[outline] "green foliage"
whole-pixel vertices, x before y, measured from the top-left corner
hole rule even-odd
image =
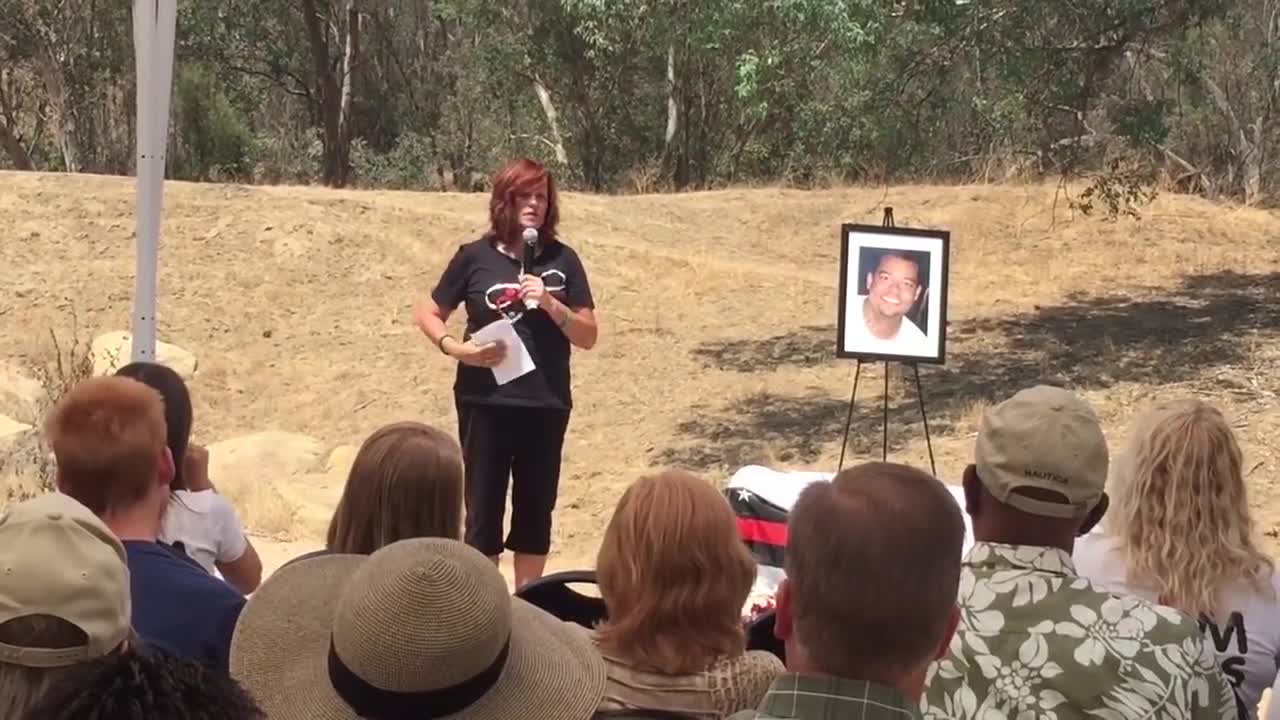
[[[250,179],[254,161],[254,141],[251,133],[237,109],[233,106],[213,75],[197,64],[179,68],[173,100],[173,136],[177,151],[172,157],[170,171],[174,177],[181,179],[235,181]]]
[[[1116,134],[1127,140],[1134,146],[1161,145],[1166,141],[1170,132],[1168,117],[1173,105],[1167,101],[1132,99],[1118,104],[1110,110],[1109,116]]]
[[[1108,160],[1119,153],[1147,179],[1163,174],[1202,192],[1251,198],[1280,183],[1280,61],[1277,0],[509,0],[298,0],[226,0],[180,3],[171,172],[180,178],[309,183],[332,177],[335,160],[361,187],[463,187],[515,154],[552,162],[565,185],[601,190],[714,187],[737,182],[779,182],[807,186],[833,181],[966,180],[1018,173],[1030,176],[1114,176]],[[0,120],[38,166],[130,172],[133,65],[129,3],[0,1],[0,112]],[[1123,214],[1128,195],[1104,181],[1085,202]],[[344,75],[348,39],[357,51],[349,78]],[[349,79],[350,104],[340,107],[337,94]],[[342,137],[334,138],[334,113],[341,113]]]
[[[377,187],[402,190],[425,190],[440,189],[430,171],[434,155],[428,141],[424,137],[412,132],[401,134],[394,148],[385,153],[374,152],[364,141],[358,139],[353,145],[351,157],[358,184],[363,187]]]
[[[1099,211],[1104,218],[1113,222],[1122,217],[1141,219],[1141,209],[1152,202],[1159,193],[1153,188],[1151,174],[1127,159],[1117,158],[1110,161],[1106,170],[1093,176],[1088,186],[1077,199],[1071,201],[1071,207],[1087,216]]]

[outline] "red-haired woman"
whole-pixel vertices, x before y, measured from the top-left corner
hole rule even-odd
[[[490,229],[481,238],[461,246],[416,314],[419,327],[439,350],[459,363],[454,387],[465,473],[465,540],[497,562],[504,548],[513,551],[516,588],[542,576],[550,543],[552,518],[561,467],[561,451],[572,405],[570,373],[571,345],[590,350],[598,340],[589,280],[577,254],[557,237],[558,206],[554,180],[543,164],[520,158],[495,173],[490,204]],[[505,357],[506,348],[497,343],[476,344],[469,340],[476,331],[504,317],[512,322],[537,369],[505,384],[497,384],[491,369]],[[467,317],[466,332],[461,341],[447,334],[446,321],[454,309],[465,302]],[[523,268],[523,232],[529,228],[539,231],[533,267]],[[510,531],[503,541],[503,520],[509,476],[512,484],[512,515]],[[525,301],[537,301],[531,310]]]

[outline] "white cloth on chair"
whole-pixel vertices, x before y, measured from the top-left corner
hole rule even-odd
[[[730,479],[725,492],[739,517],[739,525],[758,562],[757,578],[744,609],[744,615],[749,614],[753,605],[770,601],[785,574],[781,565],[781,548],[766,538],[768,527],[785,522],[786,517],[802,491],[811,483],[829,481],[834,473],[811,471],[778,471],[756,465],[740,468]],[[972,529],[969,517],[964,513],[965,530],[963,553],[973,544]],[[947,485],[949,490],[963,512],[964,500],[962,487]]]

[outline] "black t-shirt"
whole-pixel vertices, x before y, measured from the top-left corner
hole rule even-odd
[[[454,389],[458,400],[465,403],[511,405],[568,409],[572,407],[570,368],[570,343],[552,317],[542,309],[527,310],[519,294],[520,261],[497,250],[491,234],[459,247],[431,295],[437,305],[450,311],[465,302],[467,320],[465,340],[474,332],[505,316],[510,319],[533,359],[537,369],[504,385],[497,384],[490,369],[459,364]],[[540,245],[531,273],[541,276],[548,290],[560,302],[573,309],[594,308],[594,302],[586,273],[576,253],[561,241]]]

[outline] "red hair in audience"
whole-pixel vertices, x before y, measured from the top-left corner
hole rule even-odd
[[[74,498],[100,516],[110,511],[128,509],[145,498],[155,483],[158,471],[167,473],[166,484],[173,477],[173,464],[167,446],[167,428],[162,397],[156,390],[134,379],[119,376],[93,378],[79,383],[60,401],[46,420],[45,432],[55,456],[58,489]]]
[[[689,674],[704,671],[719,658],[739,656],[746,650],[741,611],[755,577],[755,562],[738,535],[735,517],[725,498],[711,484],[685,471],[670,471],[640,479],[624,493],[605,533],[597,560],[598,581],[610,618],[597,629],[597,641],[603,650],[645,668],[669,674]]]

